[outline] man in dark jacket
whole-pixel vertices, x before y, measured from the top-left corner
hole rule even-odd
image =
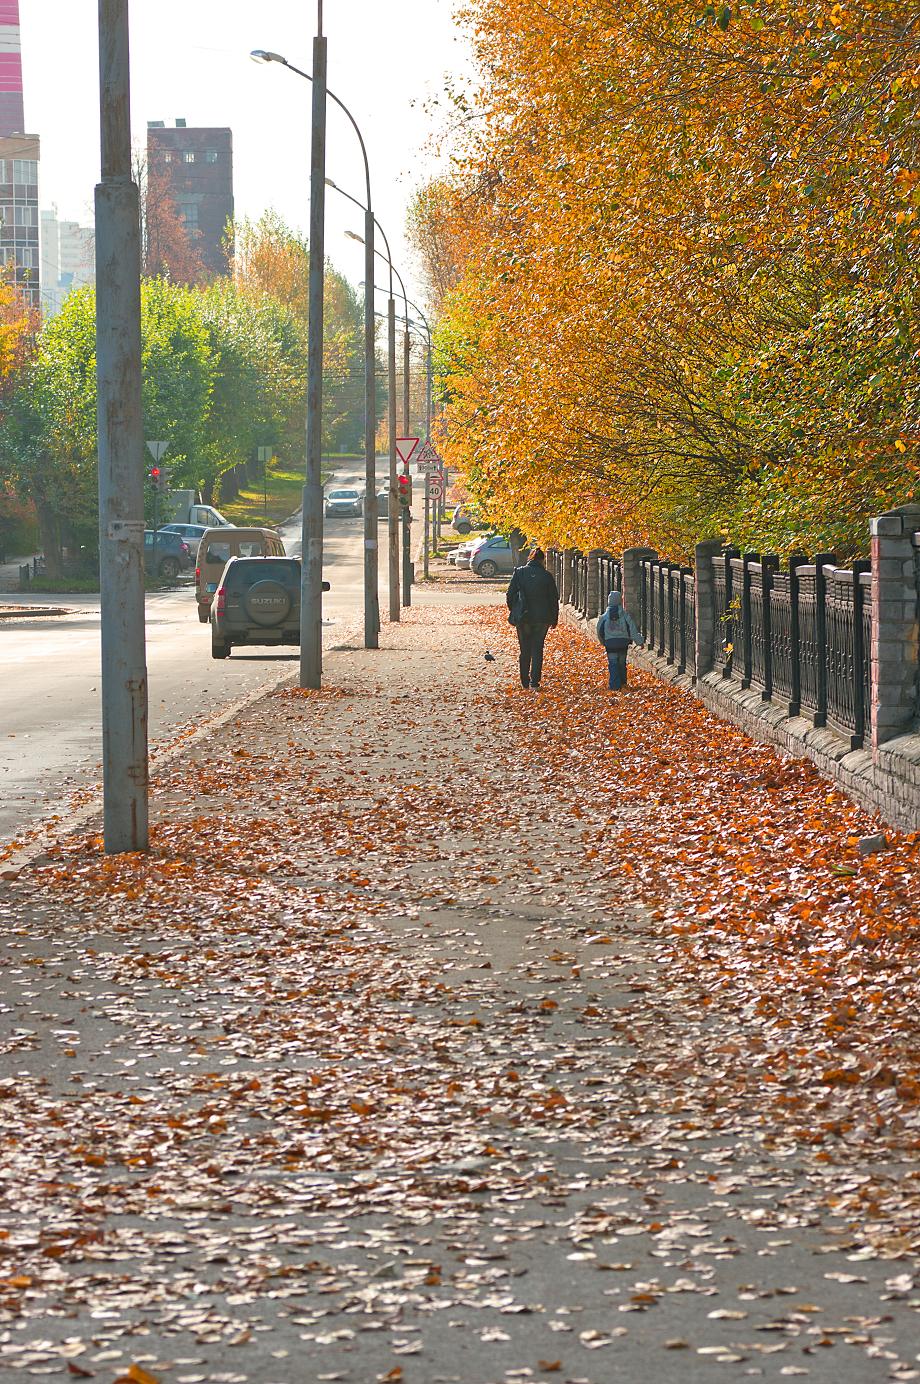
[[[544,644],[549,628],[555,628],[558,622],[559,595],[555,580],[545,565],[545,554],[537,547],[530,554],[527,564],[515,569],[505,597],[509,611],[514,612],[516,607],[524,606],[516,626],[520,650],[519,668],[522,687],[539,690],[542,671]]]

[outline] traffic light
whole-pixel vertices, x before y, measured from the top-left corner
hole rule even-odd
[[[155,491],[163,491],[166,487],[166,477],[160,467],[156,466],[149,469],[149,476],[152,486]]]
[[[398,497],[400,505],[407,508],[412,504],[412,481],[410,475],[399,475],[397,479],[398,481]]]

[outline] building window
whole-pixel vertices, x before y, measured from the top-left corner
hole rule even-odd
[[[38,168],[37,161],[33,160],[14,160],[14,182],[22,184],[33,185],[37,183],[38,173]]]
[[[0,158],[0,183],[12,182],[12,162]]]
[[[199,210],[197,202],[183,202],[179,204],[179,212],[187,231],[197,231],[199,224]]]
[[[37,217],[38,210],[36,206],[27,204],[17,204],[15,207],[15,225],[21,227],[37,227],[38,222]]]
[[[172,151],[163,151],[162,155],[162,159],[163,163],[168,164],[172,163],[173,159]]]
[[[205,159],[208,164],[216,164],[218,161],[218,151],[213,149],[208,149],[205,153]]]
[[[195,152],[187,150],[183,154],[183,159],[185,163],[190,164],[194,163],[196,158]]]

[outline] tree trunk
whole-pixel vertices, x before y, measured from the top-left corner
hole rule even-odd
[[[47,577],[60,580],[63,576],[63,561],[58,520],[51,506],[45,502],[39,501],[37,505],[40,539],[44,557]]]

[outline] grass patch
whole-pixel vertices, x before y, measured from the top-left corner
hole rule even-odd
[[[233,524],[243,527],[258,527],[265,523],[271,526],[281,523],[297,512],[301,506],[304,475],[302,470],[279,469],[270,468],[267,477],[267,486],[264,491],[261,479],[244,488],[234,500],[218,502],[218,508]],[[333,473],[333,467],[328,467],[324,464],[322,474],[323,482]],[[322,458],[324,462],[344,459],[330,456]]]

